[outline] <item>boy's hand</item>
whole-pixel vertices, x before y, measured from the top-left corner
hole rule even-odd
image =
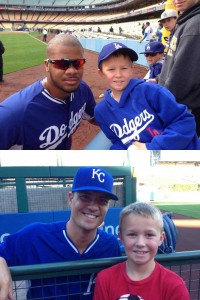
[[[157,83],[156,79],[148,79],[145,81],[150,82],[157,84]]]
[[[138,150],[147,150],[145,143],[141,143],[136,141],[132,143],[134,144],[133,145],[136,147],[137,147]]]

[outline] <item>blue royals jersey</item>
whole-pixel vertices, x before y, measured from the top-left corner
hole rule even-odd
[[[116,237],[107,233],[101,229],[98,229],[97,234],[93,242],[87,247],[83,253],[80,253],[68,236],[66,230],[66,222],[56,222],[54,223],[34,223],[25,227],[16,233],[9,236],[6,239],[0,246],[0,256],[5,258],[9,266],[16,266],[37,264],[80,260],[115,257],[121,256],[121,254],[118,241]],[[58,277],[55,285],[55,279],[44,279],[41,288],[41,280],[31,280],[27,295],[27,299],[31,299],[78,300],[91,300],[93,295],[94,285],[96,274],[86,274],[80,279],[79,275],[74,275],[69,278],[65,277]]]
[[[79,88],[65,101],[52,97],[44,88],[40,80],[9,97],[0,104],[0,149],[5,150],[9,149],[42,150],[54,149],[63,150],[71,148],[71,136],[81,122],[81,119],[85,119],[89,120],[93,118],[95,103],[93,95],[87,84],[83,81],[81,81]]]
[[[150,82],[146,82],[139,79],[132,79],[122,94],[119,103],[112,98],[110,89],[106,91],[104,99],[96,105],[94,114],[97,122],[106,136],[110,139],[113,144],[110,149],[123,150],[128,149],[131,144],[135,141],[145,143],[148,150],[200,150],[200,141],[196,134],[196,126],[194,116],[190,113],[185,105],[177,103],[175,97],[165,88]]]

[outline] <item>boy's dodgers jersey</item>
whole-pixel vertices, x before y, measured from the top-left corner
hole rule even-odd
[[[155,78],[160,74],[164,60],[162,59],[158,61],[154,64],[149,66],[150,72],[149,79],[154,78]]]
[[[132,79],[122,94],[120,101],[118,102],[111,97],[111,90],[109,89],[105,92],[105,97],[101,102],[96,105],[94,115],[97,122],[105,134],[113,143],[110,149],[127,149],[135,141],[145,143],[148,150],[170,150],[193,149],[200,149],[200,142],[196,134],[194,116],[188,112],[186,106],[177,103],[173,95],[165,88],[155,84],[138,79]]]
[[[23,228],[19,231],[7,237],[4,242],[0,245],[0,256],[5,258],[9,266],[17,266],[38,264],[73,261],[86,260],[121,256],[119,244],[117,238],[113,235],[106,233],[103,229],[98,229],[95,239],[88,246],[83,253],[80,253],[75,245],[70,239],[66,231],[66,222],[56,222],[54,223],[33,223]],[[78,300],[92,300],[94,285],[96,274],[92,273],[93,274],[86,274],[81,277],[78,275],[57,277],[55,282],[55,278],[43,279],[31,280],[31,285],[27,293],[27,299],[31,299]]]
[[[0,150],[6,150],[12,148],[17,149],[34,150],[36,149],[41,150],[56,149],[61,150],[70,149],[71,145],[71,136],[79,125],[82,118],[89,120],[93,118],[94,113],[95,101],[92,93],[87,84],[83,81],[81,81],[79,88],[65,101],[52,97],[44,88],[40,80],[36,82],[8,98],[0,104]]]

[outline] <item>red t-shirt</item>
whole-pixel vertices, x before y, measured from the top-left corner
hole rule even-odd
[[[175,273],[165,268],[161,265],[157,263],[154,270],[150,276],[142,280],[138,281],[134,281],[129,278],[126,273],[126,262],[122,262],[107,269],[103,270],[98,274],[96,282],[93,300],[118,300],[121,296],[129,294],[134,295],[135,299],[148,300],[190,300],[189,294],[184,281]]]

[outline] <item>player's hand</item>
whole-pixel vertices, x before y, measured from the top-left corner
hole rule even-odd
[[[3,258],[0,257],[0,300],[5,300],[9,299],[10,300],[14,300],[13,294],[12,291],[12,280],[9,269],[6,262]]]
[[[135,141],[134,143],[133,141],[133,145],[139,150],[147,150],[145,143],[143,143]]]

